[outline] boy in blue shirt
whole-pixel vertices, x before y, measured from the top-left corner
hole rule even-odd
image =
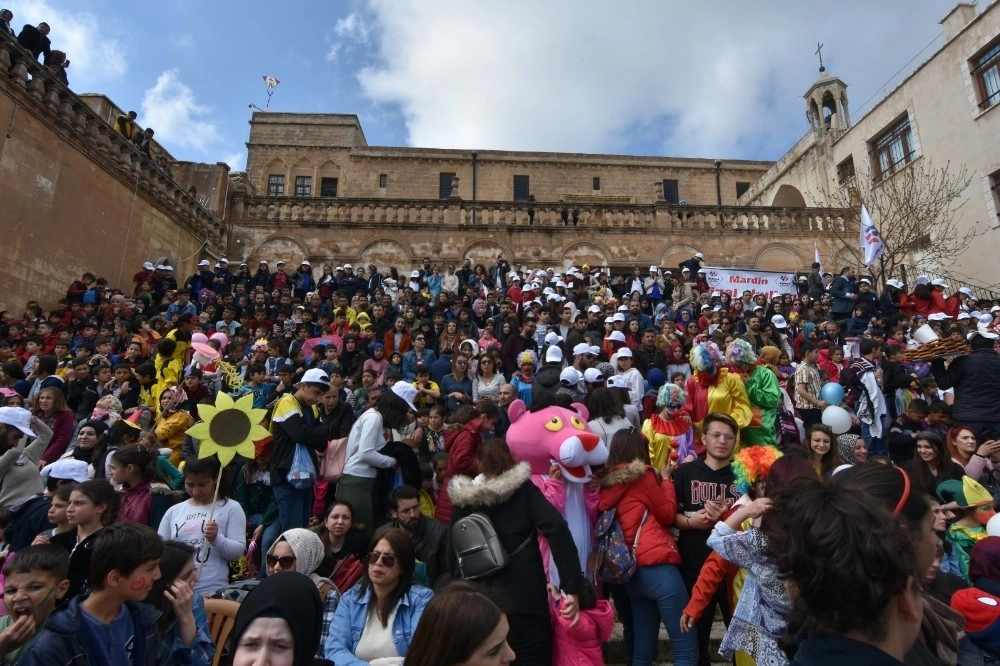
[[[19,664],[25,666],[46,666],[54,664],[85,663],[113,666],[142,666],[167,663],[171,655],[163,641],[156,623],[160,611],[143,603],[154,583],[160,577],[159,560],[165,547],[157,534],[151,527],[130,522],[120,522],[104,528],[95,537],[90,570],[91,591],[88,596],[74,598],[67,607],[52,614],[30,649],[23,655]]]

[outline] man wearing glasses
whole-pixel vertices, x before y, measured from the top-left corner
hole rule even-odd
[[[701,568],[711,551],[707,544],[707,539],[715,524],[740,496],[734,487],[735,476],[729,462],[736,446],[738,430],[737,422],[725,413],[710,413],[703,420],[705,457],[679,465],[672,475],[678,506],[674,527],[679,530],[678,547],[681,556],[680,573],[689,593],[697,580]],[[705,609],[697,626],[699,649],[699,664],[709,665],[710,661],[709,641],[716,605],[722,610],[724,621],[728,624],[731,614],[724,586],[720,586],[714,598]]]
[[[417,489],[407,485],[402,485],[391,492],[389,496],[389,508],[392,521],[376,530],[376,536],[390,528],[403,528],[412,540],[417,559],[426,565],[426,575],[430,588],[451,579],[447,565],[447,549],[449,534],[449,528],[443,523],[425,516],[420,512],[420,497]]]

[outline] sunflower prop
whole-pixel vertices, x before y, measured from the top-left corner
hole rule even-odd
[[[253,408],[253,394],[247,394],[234,401],[228,394],[220,392],[216,398],[215,405],[199,405],[199,415],[203,420],[189,428],[185,433],[201,441],[198,457],[205,458],[216,454],[223,467],[229,464],[237,453],[251,460],[255,457],[254,441],[266,438],[271,434],[260,424],[266,415],[266,410]]]

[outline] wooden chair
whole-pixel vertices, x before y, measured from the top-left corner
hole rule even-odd
[[[204,600],[205,608],[209,623],[211,638],[216,646],[216,652],[211,666],[219,666],[230,635],[234,627],[236,615],[240,605],[237,601],[209,598]]]

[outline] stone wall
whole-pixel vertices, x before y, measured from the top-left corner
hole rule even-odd
[[[12,41],[0,36],[0,117],[8,130],[0,146],[0,181],[4,190],[0,214],[4,259],[0,267],[0,309],[21,310],[28,299],[37,299],[49,307],[65,294],[68,284],[87,270],[108,279],[110,285],[131,289],[131,277],[145,261],[166,257],[175,265],[179,279],[192,270],[203,250],[208,256],[219,256],[225,243],[224,224],[187,196],[184,191],[143,158],[79,98],[47,73]]]

